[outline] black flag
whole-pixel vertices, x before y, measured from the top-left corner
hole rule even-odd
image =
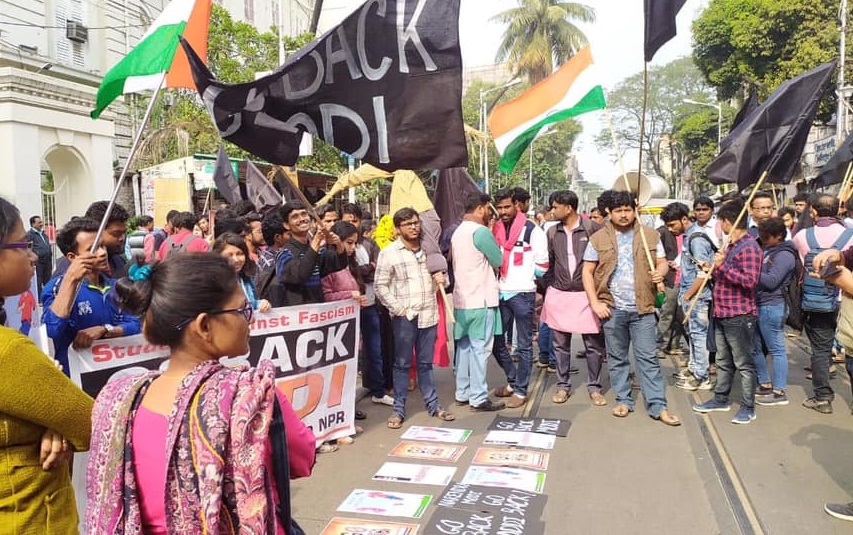
[[[282,206],[282,196],[251,161],[246,160],[246,190],[248,199],[253,205],[258,213],[262,213],[268,208]]]
[[[796,172],[805,143],[820,101],[830,83],[836,64],[833,60],[781,84],[767,100],[744,119],[742,123],[729,134],[722,144],[724,148],[720,154],[707,168],[706,174],[711,184],[736,183],[741,191],[756,181],[763,172],[767,172],[766,183],[788,183]]]
[[[820,173],[813,184],[815,188],[823,187],[835,184],[840,184],[844,179],[850,164],[853,160],[853,132],[851,132],[844,140],[830,159],[823,167]]]
[[[220,145],[217,156],[213,177],[214,183],[216,187],[229,204],[234,204],[242,199],[237,179],[232,166],[223,145]]]
[[[734,118],[730,127],[729,133],[735,130],[737,126],[741,124],[745,118],[749,116],[753,111],[759,107],[758,97],[756,92],[753,88],[750,92],[746,101]]]
[[[462,67],[458,22],[460,0],[398,0],[394,2],[376,2],[371,0],[347,17],[342,23],[300,50],[270,75],[249,83],[231,85],[218,82],[188,44],[182,39],[198,90],[221,136],[253,154],[277,165],[295,165],[301,136],[306,131],[365,162],[386,170],[440,168],[467,166],[468,158],[461,107],[462,89]]]
[[[645,28],[645,61],[650,62],[658,49],[671,39],[677,35],[676,22],[676,16],[687,0],[644,0]]]
[[[447,229],[460,223],[465,212],[464,205],[468,196],[473,193],[482,193],[465,168],[453,168],[440,171],[437,182],[433,203],[435,209],[441,220],[442,228]]]

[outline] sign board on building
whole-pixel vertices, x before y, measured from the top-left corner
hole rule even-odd
[[[834,135],[816,141],[814,145],[814,167],[821,167],[827,163],[835,151],[836,149],[836,143]]]

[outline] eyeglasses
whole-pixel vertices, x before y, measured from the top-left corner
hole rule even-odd
[[[210,316],[239,313],[242,314],[247,323],[251,323],[253,317],[254,311],[252,304],[247,302],[243,307],[228,309],[217,310],[206,312]],[[181,330],[196,318],[188,318],[176,326],[176,330]]]
[[[15,249],[26,249],[33,250],[33,242],[10,242],[8,243],[0,244],[0,250]]]
[[[405,222],[400,224],[401,229],[402,228],[411,228],[420,227],[421,224],[420,221],[413,221],[409,222]]]

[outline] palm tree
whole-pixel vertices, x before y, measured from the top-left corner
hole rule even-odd
[[[593,8],[580,3],[557,0],[519,0],[519,6],[505,11],[495,16],[493,20],[507,25],[496,59],[499,62],[508,61],[515,75],[523,75],[527,77],[530,84],[534,84],[551,74],[555,65],[560,65],[568,60],[588,42],[587,38],[574,22],[595,22],[595,14]]]

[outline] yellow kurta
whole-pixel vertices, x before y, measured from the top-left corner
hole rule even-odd
[[[69,380],[27,337],[12,329],[0,327],[0,535],[77,534],[78,519],[75,500],[67,463],[46,473],[40,465],[40,438],[47,428],[64,435],[76,452],[89,449],[93,400]]]

